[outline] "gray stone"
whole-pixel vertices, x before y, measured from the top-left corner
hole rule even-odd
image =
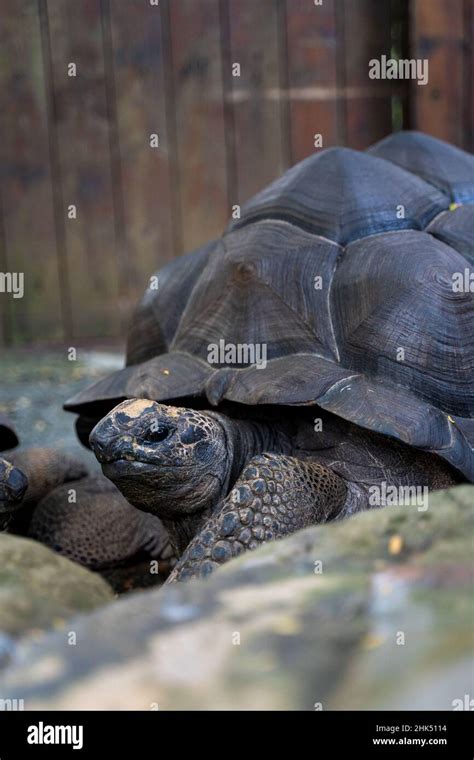
[[[77,613],[89,611],[113,599],[113,593],[110,587],[101,577],[57,554],[38,542],[8,534],[0,533],[0,631],[8,636],[13,637],[22,634],[33,634],[47,628],[63,626],[68,618]]]
[[[472,692],[473,603],[470,588],[473,570],[472,542],[474,486],[463,486],[432,496],[425,513],[414,507],[391,507],[361,514],[343,522],[313,527],[232,560],[207,579],[128,595],[97,611],[67,623],[76,632],[77,646],[69,646],[64,630],[49,635],[40,643],[20,646],[0,683],[0,694],[23,699],[27,708],[234,709],[452,709],[454,701]]]

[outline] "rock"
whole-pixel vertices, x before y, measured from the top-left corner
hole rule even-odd
[[[26,709],[300,709],[452,709],[454,701],[472,692],[471,669],[473,604],[469,586],[473,572],[472,542],[474,486],[463,486],[432,496],[425,513],[404,505],[363,513],[343,522],[313,527],[232,560],[208,579],[131,594],[97,611],[69,622],[67,629],[76,633],[76,646],[69,646],[65,630],[47,635],[41,643],[21,646],[0,682],[0,694],[24,699]]]
[[[53,552],[38,542],[8,534],[0,533],[0,631],[4,636],[13,637],[23,634],[32,634],[44,629],[63,625],[66,620],[75,614],[89,611],[113,599],[113,592],[105,581],[97,575]],[[0,657],[5,648],[0,641]]]

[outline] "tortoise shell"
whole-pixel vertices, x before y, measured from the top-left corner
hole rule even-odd
[[[127,367],[72,398],[64,408],[82,414],[102,414],[123,398],[142,397],[164,402],[197,396],[214,406],[226,400],[242,404],[317,405],[352,422],[443,457],[470,479],[474,480],[474,295],[469,286],[470,268],[474,266],[474,158],[461,150],[418,132],[402,132],[389,136],[364,153],[341,147],[320,151],[299,163],[242,207],[240,218],[232,221],[221,238],[171,263],[159,272],[158,290],[147,290],[133,318],[128,338]],[[259,347],[266,360],[257,364],[254,356]]]

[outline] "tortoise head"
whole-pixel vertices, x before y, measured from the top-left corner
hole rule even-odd
[[[6,527],[12,514],[20,505],[28,485],[28,481],[25,474],[6,459],[0,458],[0,529]]]
[[[227,434],[218,414],[168,406],[149,400],[134,399],[121,403],[105,416],[92,430],[89,441],[104,473],[134,506],[168,520],[176,520],[200,511],[216,503],[227,485],[231,465]]]

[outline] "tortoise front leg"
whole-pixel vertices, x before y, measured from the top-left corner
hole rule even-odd
[[[20,509],[14,515],[9,528],[10,532],[26,536],[34,509],[39,501],[56,487],[63,483],[80,479],[87,474],[87,469],[83,462],[78,458],[60,450],[38,447],[8,453],[9,461],[26,475],[28,482],[28,487],[24,495]]]
[[[20,508],[23,497],[28,485],[28,481],[26,475],[19,469],[13,465],[10,461],[0,457],[0,531],[6,529],[10,523],[15,512]]]
[[[248,549],[254,549],[267,541],[283,537],[300,529],[316,523],[322,523],[337,516],[344,507],[348,493],[346,482],[328,468],[318,463],[281,454],[266,453],[252,457],[244,468],[234,487],[188,546],[166,582],[172,582],[193,577],[204,577],[226,561]]]
[[[57,487],[41,500],[34,511],[27,535],[48,546],[68,558],[93,570],[102,570],[130,560],[141,552],[145,552],[151,557],[168,562],[172,557],[168,535],[158,518],[138,510],[130,505],[115,486],[101,474],[83,478],[76,483],[66,483]],[[70,504],[69,495],[72,488],[75,492],[75,501]]]
[[[24,497],[23,504],[36,503],[46,495],[54,488],[62,483],[77,480],[87,475],[88,471],[82,460],[61,450],[39,447],[26,449],[12,452],[8,454],[9,461],[24,472],[28,479],[28,488]]]

